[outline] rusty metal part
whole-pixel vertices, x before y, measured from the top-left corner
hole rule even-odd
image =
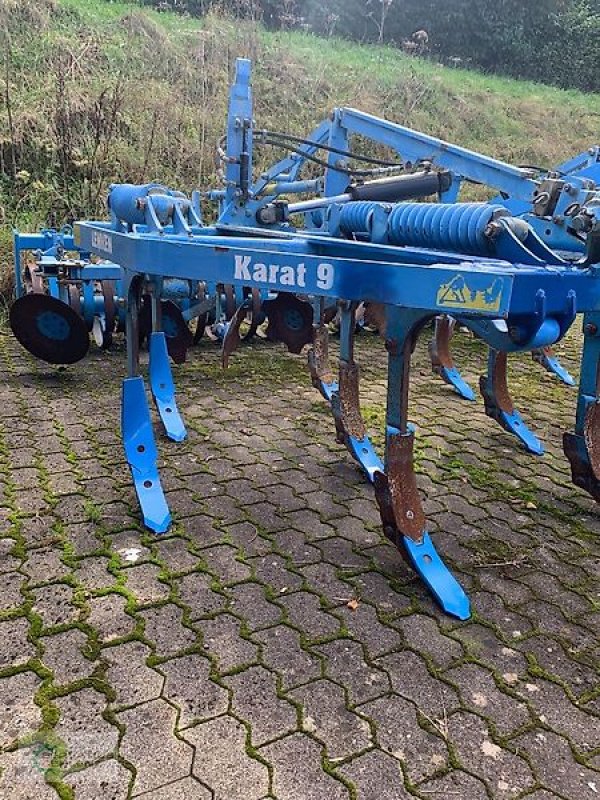
[[[360,371],[358,365],[354,362],[339,361],[339,387],[338,391],[340,402],[341,423],[345,432],[357,440],[362,440],[367,433],[360,409],[359,384]]]
[[[37,263],[31,262],[26,264],[24,275],[24,282],[28,292],[39,294],[45,294],[45,288],[43,278],[41,274],[38,270]]]
[[[193,337],[193,344],[198,344],[198,343],[204,334],[208,319],[208,312],[199,315],[196,319],[196,325]],[[206,298],[206,284],[203,282],[197,282],[196,301],[199,303],[203,302]]]
[[[72,364],[80,360],[87,354],[89,347],[89,334],[84,321],[69,305],[51,296],[35,292],[31,292],[16,300],[11,307],[9,317],[11,328],[15,336],[22,346],[36,357],[51,364]]]
[[[386,313],[384,304],[376,303],[366,303],[364,307],[364,319],[365,325],[376,329],[380,336],[385,339],[386,333]]]
[[[223,289],[226,300],[225,312],[226,320],[228,321],[232,319],[235,313],[236,309],[236,303],[235,290],[233,285],[227,284],[223,286]]]
[[[434,325],[434,334],[429,346],[432,368],[436,374],[441,375],[444,369],[449,370],[454,369],[455,365],[453,359],[450,349],[450,341],[453,335],[455,327],[455,320],[446,315],[442,315],[435,318]]]
[[[563,433],[563,450],[570,464],[573,483],[589,493],[595,501],[600,503],[600,482],[598,469],[600,465],[598,455],[598,433],[591,434],[592,429],[598,431],[598,419],[600,415],[597,410],[593,410],[590,418],[586,415],[584,426],[584,437],[571,433]],[[591,451],[589,444],[595,438],[596,442]],[[598,408],[597,403],[590,410]]]
[[[321,383],[331,384],[334,380],[329,361],[329,332],[327,326],[322,323],[314,329],[313,341],[313,345],[308,354],[308,361],[313,387],[320,389]]]
[[[116,309],[115,302],[115,285],[113,281],[103,280],[101,285],[104,301],[105,327],[103,332],[102,345],[102,349],[108,349],[112,344],[112,340],[115,322]]]
[[[229,358],[234,351],[238,348],[242,340],[240,336],[240,328],[247,316],[248,310],[245,305],[240,305],[230,321],[225,335],[223,341],[221,359],[223,368],[227,368],[229,364]]]
[[[312,343],[314,334],[313,325],[313,312],[311,304],[301,300],[292,294],[284,293],[279,293],[276,299],[267,301],[263,306],[268,316],[269,322],[267,329],[267,338],[271,341],[282,341],[292,353],[299,354],[304,346]]]
[[[387,467],[388,485],[392,500],[396,524],[401,534],[415,541],[420,541],[426,529],[426,518],[422,507],[415,476],[413,451],[414,447],[414,432],[404,434],[398,433],[388,434],[387,445]]]
[[[80,316],[82,315],[82,311],[80,290],[78,285],[74,284],[70,284],[68,289],[69,303],[70,307]]]
[[[595,478],[600,481],[600,404],[596,402],[588,406],[584,420],[584,436],[585,442],[589,456],[590,464]]]
[[[480,376],[480,388],[488,414],[488,408],[497,408],[509,415],[513,414],[514,410],[514,405],[508,388],[507,379],[507,352],[497,352],[494,362],[494,367],[490,376]],[[492,394],[489,390],[488,381],[492,382],[491,383]]]

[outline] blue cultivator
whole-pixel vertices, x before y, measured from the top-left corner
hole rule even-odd
[[[470,615],[469,600],[435,548],[428,531],[413,467],[414,431],[407,418],[410,362],[417,336],[431,320],[449,314],[490,346],[495,354],[492,368],[499,372],[507,353],[537,350],[554,345],[568,331],[579,311],[586,314],[582,383],[575,433],[564,440],[576,483],[600,498],[600,428],[597,379],[600,354],[600,227],[588,178],[540,178],[536,170],[516,168],[351,109],[338,109],[306,139],[255,128],[248,61],[240,60],[231,94],[223,163],[224,188],[207,193],[219,204],[216,224],[204,226],[199,215],[199,198],[161,187],[112,186],[109,201],[111,220],[78,222],[74,228],[77,246],[120,265],[126,302],[128,367],[123,393],[123,438],[145,524],[159,534],[169,526],[169,513],[160,484],[148,403],[138,365],[139,311],[143,285],[150,285],[155,299],[165,278],[232,287],[241,300],[225,331],[223,357],[229,359],[238,343],[244,316],[256,312],[256,296],[264,299],[260,313],[268,317],[268,336],[298,352],[308,343],[312,379],[331,406],[338,439],[346,445],[373,484],[385,534],[401,550],[444,610],[463,620]],[[385,455],[381,460],[368,438],[359,404],[359,370],[354,358],[355,312],[363,302],[367,311],[378,307],[388,360]],[[528,206],[548,224],[561,211],[565,234],[580,239],[583,253],[553,249],[531,225],[501,204],[458,203],[460,187],[466,179],[483,183]],[[169,434],[183,435],[183,423],[172,426],[174,391],[164,352],[157,301],[152,299],[152,355],[158,355],[159,366],[151,365],[151,384]],[[257,180],[253,179],[253,151],[256,146],[281,147],[287,155]],[[328,320],[337,302],[340,315],[340,360],[337,380],[328,363]],[[352,135],[384,145],[396,156],[390,162],[350,151]],[[515,411],[497,402],[503,384],[497,380],[487,387],[489,410],[515,428]],[[300,173],[307,162],[323,167],[323,175],[303,179]],[[313,195],[294,203],[287,198],[293,194]],[[437,202],[411,202],[437,194]],[[537,201],[542,187],[549,201]]]

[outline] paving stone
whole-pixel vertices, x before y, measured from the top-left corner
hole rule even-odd
[[[322,771],[321,760],[321,748],[315,741],[300,732],[286,737],[260,749],[260,753],[273,767],[273,794],[280,800],[324,800],[348,800],[349,794],[347,787]]]
[[[203,721],[224,713],[228,710],[229,700],[228,692],[210,679],[210,663],[208,659],[198,654],[191,654],[178,658],[172,659],[161,664],[159,668],[166,678],[163,692],[163,696],[179,709],[180,713],[178,729],[185,728],[197,721]]]
[[[143,605],[167,599],[169,597],[170,589],[169,585],[159,579],[160,569],[155,564],[145,563],[122,570],[121,575],[126,579],[126,588],[134,594],[138,605]]]
[[[227,537],[235,547],[242,551],[247,558],[258,555],[263,555],[271,550],[271,543],[267,537],[261,535],[254,524],[247,522],[241,522],[226,527]]]
[[[193,777],[189,777],[174,782],[162,787],[141,795],[142,800],[182,800],[212,800],[212,795],[210,791],[204,787]],[[140,798],[140,795],[135,796]]]
[[[177,711],[161,698],[119,713],[118,720],[127,727],[120,745],[120,755],[134,766],[136,773],[133,795],[142,794],[189,776],[193,757],[193,751],[189,744],[173,736]]]
[[[22,568],[22,571],[29,576],[32,585],[60,580],[71,571],[61,559],[62,551],[58,548],[47,547],[34,550],[28,550],[27,559]]]
[[[231,597],[229,607],[233,613],[241,617],[251,630],[257,630],[271,626],[281,620],[283,612],[279,606],[266,599],[265,589],[261,584],[247,583],[238,585],[229,589],[228,593]]]
[[[518,685],[519,693],[531,703],[540,719],[557,733],[567,737],[580,752],[590,751],[600,747],[600,716],[595,716],[572,704],[561,687],[548,681],[537,679]]]
[[[41,710],[34,702],[34,695],[41,685],[41,681],[34,673],[26,672],[7,677],[1,679],[0,706],[0,748],[7,748],[13,745],[19,739],[34,733],[40,726],[42,721]]]
[[[198,622],[197,627],[202,631],[204,647],[207,653],[216,658],[219,671],[223,673],[242,666],[255,663],[258,659],[258,653],[256,645],[240,637],[240,623],[236,618],[228,614],[221,614],[214,619]]]
[[[226,598],[211,588],[212,578],[204,573],[193,572],[175,581],[175,585],[180,599],[190,609],[190,619],[193,621],[204,616],[210,615],[224,608],[227,602]]]
[[[91,599],[87,601],[91,610],[86,622],[98,632],[100,638],[106,642],[123,637],[131,633],[135,626],[135,619],[125,611],[126,601],[121,595],[110,594],[105,596]]]
[[[2,576],[2,591],[0,595],[0,612],[12,610],[22,605],[26,601],[20,590],[26,579],[20,574],[15,572],[7,573]]]
[[[493,678],[488,671],[479,666],[467,664],[445,673],[445,677],[458,686],[465,706],[475,712],[483,715],[493,722],[501,736],[506,736],[516,729],[530,722],[531,718],[526,706],[498,688]]]
[[[320,601],[316,595],[305,592],[297,592],[289,595],[281,595],[279,602],[285,607],[290,624],[299,629],[310,639],[318,639],[324,637],[335,636],[340,630],[340,623],[338,619],[321,608]]]
[[[485,781],[493,795],[500,800],[519,797],[526,789],[533,787],[534,778],[526,761],[493,742],[489,735],[488,729],[484,721],[472,714],[461,711],[452,715],[448,720],[448,729],[449,739],[456,751],[459,761],[466,770],[477,775]]]
[[[65,777],[65,782],[73,788],[76,800],[118,800],[128,800],[129,792],[129,783],[132,777],[131,773],[116,760],[111,759]]]
[[[139,531],[132,530],[126,530],[114,533],[110,537],[110,549],[118,555],[122,564],[126,566],[144,562],[147,561],[151,554],[149,549],[141,544]]]
[[[97,665],[84,656],[82,650],[88,642],[86,635],[77,629],[70,630],[40,639],[44,649],[42,661],[54,674],[54,684],[59,685],[64,685],[89,676]]]
[[[336,613],[342,618],[345,625],[352,637],[362,642],[365,647],[370,658],[374,659],[396,648],[401,645],[401,638],[398,632],[394,629],[381,623],[374,608],[366,603],[361,602],[355,611],[343,606]]]
[[[380,659],[375,663],[387,671],[390,677],[393,689],[401,696],[413,702],[421,712],[434,719],[441,719],[459,706],[459,701],[455,691],[447,685],[434,679],[428,671],[423,660],[415,654],[409,651],[401,651]]]
[[[533,731],[516,738],[513,743],[515,747],[529,756],[539,781],[547,789],[556,793],[569,800],[591,800],[597,796],[600,786],[599,773],[588,769],[574,761],[572,753],[566,740],[556,734],[544,731]]]
[[[16,542],[13,538],[0,538],[0,573],[10,572],[19,568],[22,562],[21,558],[19,558],[11,553]]]
[[[79,563],[75,575],[75,579],[88,590],[93,591],[99,591],[115,586],[117,582],[117,578],[111,573],[107,569],[109,563],[108,558],[97,556],[82,559]]]
[[[163,606],[147,609],[139,612],[139,616],[145,621],[145,637],[155,645],[157,655],[162,656],[173,655],[197,643],[198,638],[194,631],[182,625],[182,610],[171,603]]]
[[[421,792],[420,796],[424,798],[436,798],[436,800],[443,800],[453,797],[459,800],[490,800],[484,783],[475,777],[460,770],[455,769],[442,777],[432,779],[420,786]],[[535,795],[527,795],[528,799],[535,797]]]
[[[223,585],[235,584],[247,579],[251,576],[251,570],[249,566],[239,560],[239,554],[236,549],[228,545],[221,545],[221,546],[204,549],[202,552],[202,556],[209,570],[217,576]]]
[[[255,633],[251,637],[262,645],[262,662],[267,666],[276,671],[282,678],[284,687],[290,687],[297,686],[321,675],[321,664],[318,658],[301,646],[299,634],[287,626],[279,625],[264,631]]]
[[[359,710],[375,724],[376,735],[379,743],[385,751],[400,759],[409,778],[414,783],[431,776],[446,765],[448,757],[447,748],[442,738],[426,731],[417,724],[417,710],[413,703],[396,695],[391,695],[360,706]],[[444,734],[445,717],[432,717],[426,720]]]
[[[193,774],[203,783],[211,787],[214,793],[214,800],[258,800],[266,795],[269,789],[269,777],[267,767],[257,760],[250,758],[246,752],[246,731],[244,726],[229,716],[223,716],[187,729],[183,733],[184,738],[195,747]]]
[[[88,764],[115,753],[117,748],[119,733],[118,729],[101,716],[108,704],[105,696],[94,690],[84,689],[54,700],[60,712],[60,717],[57,729],[57,733],[66,746],[67,754],[64,763],[65,770],[80,764]]]
[[[271,553],[267,555],[253,558],[248,562],[254,571],[257,579],[261,582],[269,586],[275,594],[279,594],[299,588],[302,584],[302,577],[287,568],[285,560],[281,556]]]
[[[368,722],[357,714],[347,709],[343,689],[327,680],[320,680],[305,685],[291,692],[290,696],[302,704],[302,724],[305,731],[312,733],[325,744],[329,758],[334,759],[346,758],[367,748],[371,743],[371,732]]]
[[[15,667],[23,664],[36,655],[36,647],[27,639],[29,631],[29,621],[23,617],[0,621],[0,642],[2,642],[0,649],[0,669],[8,667]]]
[[[387,673],[374,666],[370,666],[365,660],[361,645],[357,642],[345,639],[340,639],[314,648],[325,656],[325,673],[348,691],[350,705],[355,705],[389,692],[391,685]]]
[[[402,770],[399,761],[378,750],[373,750],[360,756],[337,770],[353,783],[357,791],[357,797],[361,800],[409,800],[413,795],[409,794],[404,786]]]
[[[0,753],[0,797],[10,800],[58,800],[58,794],[45,781],[45,773],[49,765],[44,758],[46,752],[43,744],[37,744],[8,753]],[[51,752],[47,751],[51,758]]]
[[[294,731],[297,727],[297,715],[294,706],[277,696],[277,683],[276,676],[262,667],[252,667],[236,675],[225,678],[224,682],[233,690],[232,709],[236,715],[244,719],[250,724],[252,744],[257,747],[268,741]]]
[[[79,610],[72,603],[73,591],[70,587],[63,584],[52,585],[32,590],[35,600],[33,609],[42,619],[43,626],[46,628],[75,621],[79,615]]]
[[[107,663],[106,679],[116,693],[115,706],[129,706],[155,699],[160,695],[164,681],[163,677],[155,670],[146,664],[146,660],[152,653],[149,647],[139,642],[132,642],[106,648],[102,652],[102,658]]]
[[[394,625],[402,631],[405,641],[409,647],[429,656],[437,666],[446,667],[463,656],[463,650],[459,642],[448,636],[441,633],[435,621],[429,617],[419,614],[415,614],[408,617],[396,620]]]

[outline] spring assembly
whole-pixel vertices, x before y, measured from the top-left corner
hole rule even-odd
[[[506,215],[506,210],[500,206],[481,203],[436,204],[428,203],[399,203],[388,206],[391,210],[388,219],[388,242],[393,245],[417,247],[464,252],[474,256],[489,253],[489,224],[500,215]],[[364,201],[347,204],[342,208],[340,218],[340,230],[346,234],[364,234],[369,232],[369,220],[372,212],[382,204]]]

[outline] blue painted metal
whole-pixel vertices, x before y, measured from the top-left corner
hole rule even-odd
[[[565,367],[561,364],[555,356],[543,348],[533,352],[533,356],[535,361],[540,364],[549,372],[559,378],[561,382],[568,386],[575,386],[575,380]]]
[[[462,377],[459,371],[456,367],[450,368],[441,367],[439,373],[444,381],[453,387],[459,396],[468,401],[476,401],[476,394],[466,381]]]
[[[516,168],[351,109],[339,109],[290,155],[254,182],[252,176],[253,143],[262,136],[254,130],[248,61],[240,60],[230,98],[224,166],[225,195],[219,192],[220,214],[215,225],[204,226],[197,212],[197,201],[165,187],[113,187],[112,222],[83,221],[76,224],[77,245],[121,265],[126,287],[138,279],[161,280],[166,277],[212,285],[233,285],[239,302],[246,288],[305,296],[317,307],[343,297],[342,326],[348,328],[351,310],[362,300],[386,305],[386,346],[388,350],[388,380],[385,457],[382,463],[365,437],[343,430],[345,443],[373,481],[387,537],[405,548],[433,595],[447,611],[462,619],[469,615],[468,599],[433,547],[418,494],[412,461],[413,433],[407,417],[410,355],[420,328],[435,314],[451,314],[503,354],[551,345],[565,334],[578,312],[600,314],[600,267],[594,246],[594,231],[600,227],[591,204],[577,224],[590,233],[585,258],[572,265],[550,250],[527,224],[513,218],[506,209],[471,204],[371,205],[368,216],[343,228],[348,218],[364,214],[364,206],[331,202],[345,191],[351,178],[343,155],[352,135],[364,136],[395,149],[405,161],[426,162],[452,170],[454,182],[441,199],[456,201],[463,178],[490,185],[540,210],[539,191],[542,182],[535,170]],[[308,226],[295,229],[283,209],[276,206],[277,186],[298,185],[303,157],[322,146],[328,147],[323,193],[332,201],[307,212]],[[337,422],[345,417],[335,405],[349,400],[348,387],[357,392],[357,373],[352,373],[351,338],[342,336],[340,352],[346,387],[328,377],[315,382],[334,408]],[[135,350],[137,313],[130,291],[128,306],[129,381],[143,394]],[[551,184],[558,197],[555,207],[589,197],[589,180],[574,175],[569,192],[563,182]],[[590,398],[597,398],[597,388],[590,394],[589,375],[580,402],[582,422],[576,429],[578,453],[591,434]],[[150,487],[135,481],[145,518],[152,518],[143,489],[155,489],[156,451],[153,441],[143,468],[151,471]],[[515,428],[519,422],[516,412],[496,403]],[[146,405],[140,426],[151,437]],[[224,301],[216,291],[216,314],[219,321]],[[129,446],[126,454],[134,471],[136,454]],[[492,386],[488,400],[498,401],[497,386]],[[124,396],[127,411],[132,400]]]
[[[125,453],[131,472],[142,513],[144,525],[157,534],[164,533],[170,528],[171,517],[161,484],[157,466],[157,451],[152,428],[152,424],[143,379],[138,376],[125,379],[122,385],[122,434]]]
[[[175,387],[172,375],[167,348],[165,332],[155,332],[150,335],[149,346],[149,377],[151,389],[159,415],[164,426],[166,435],[172,440],[178,442],[183,441],[187,435],[184,423],[177,406],[175,396]]]
[[[462,620],[468,619],[471,615],[470,601],[464,590],[440,557],[431,539],[430,534],[426,532],[423,537],[421,542],[416,542],[404,536],[404,545],[409,555],[415,569],[445,612]]]

